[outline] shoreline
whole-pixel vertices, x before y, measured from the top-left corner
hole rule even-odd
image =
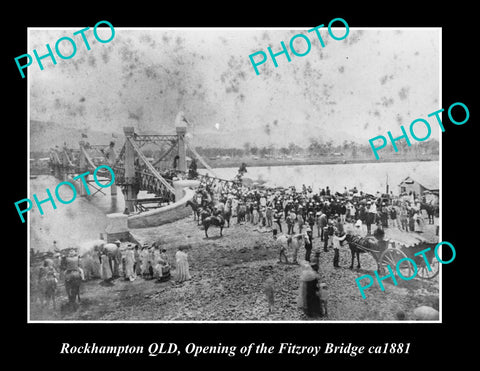
[[[396,162],[439,161],[439,156],[429,155],[428,157],[418,158],[403,158],[391,157],[378,160],[366,159],[367,158],[356,159],[352,158],[330,157],[306,159],[271,159],[261,158],[256,160],[251,158],[219,159],[213,160],[209,158],[207,162],[211,168],[232,168],[239,167],[242,163],[246,163],[247,167],[265,167],[288,166],[311,165],[329,165],[367,163],[385,163]],[[50,175],[49,169],[39,169],[34,166],[30,166],[30,174],[34,176],[37,175]],[[197,163],[198,169],[206,169],[201,163]]]
[[[430,156],[427,158],[387,158],[378,160],[364,159],[357,159],[333,158],[333,157],[318,159],[288,159],[284,160],[274,159],[260,159],[256,160],[249,158],[241,158],[233,160],[209,160],[208,163],[211,168],[231,168],[240,166],[241,163],[245,162],[248,167],[261,167],[284,166],[313,165],[329,165],[346,164],[369,163],[401,162],[434,161],[439,161],[439,156]],[[202,164],[198,164],[198,169],[206,169]]]

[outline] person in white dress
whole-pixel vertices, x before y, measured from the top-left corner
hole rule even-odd
[[[176,282],[183,282],[191,279],[191,276],[189,270],[188,255],[185,251],[190,247],[187,245],[178,246],[178,250],[175,255],[176,263]]]
[[[134,265],[135,261],[133,245],[129,245],[126,250],[125,253],[125,279],[131,281],[135,280],[136,274],[135,276]]]

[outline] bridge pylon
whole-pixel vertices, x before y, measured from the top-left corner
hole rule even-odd
[[[184,112],[179,112],[175,120],[175,127],[178,139],[178,157],[179,155],[178,164],[178,168],[180,171],[185,173],[187,171],[186,160],[186,152],[185,137],[187,130],[187,122],[183,113]]]
[[[125,143],[124,162],[124,167],[125,171],[123,193],[124,193],[125,205],[129,212],[134,212],[138,193],[138,189],[135,184],[136,182],[135,155],[135,150],[131,142],[133,139],[135,132],[133,127],[125,127],[123,128],[126,139]]]

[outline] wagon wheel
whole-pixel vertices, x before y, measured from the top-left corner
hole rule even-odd
[[[438,275],[439,273],[439,266],[440,264],[437,259],[433,259],[429,262],[431,269],[430,271],[427,266],[427,265],[423,259],[422,258],[421,262],[417,262],[418,270],[418,275],[420,278],[427,279],[432,279]]]
[[[394,248],[388,248],[381,253],[378,264],[380,272],[384,275],[388,273],[387,265],[390,265],[392,272],[398,277],[397,268],[397,262],[402,259],[408,257],[401,250]],[[414,271],[410,262],[406,260],[399,265],[398,270],[401,274],[401,276],[409,278],[413,275]]]

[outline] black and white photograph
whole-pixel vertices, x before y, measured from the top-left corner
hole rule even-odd
[[[442,240],[442,124],[451,116],[460,123],[468,113],[465,105],[442,101],[442,29],[438,27],[349,27],[347,19],[319,19],[319,27],[118,27],[106,20],[86,30],[81,27],[29,27],[27,47],[32,59],[18,59],[20,73],[27,73],[28,125],[28,196],[16,203],[18,223],[28,223],[28,323],[67,322],[237,323],[353,323],[442,322],[442,270],[452,254],[447,244],[438,245]]]

